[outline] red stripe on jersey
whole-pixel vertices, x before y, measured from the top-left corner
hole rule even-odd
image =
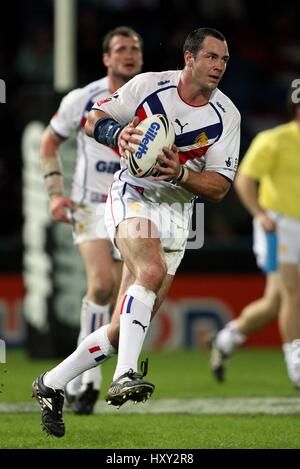
[[[113,220],[115,226],[116,228],[116,224],[113,211],[112,200],[112,196],[111,192],[112,186],[115,181],[114,180],[110,186],[109,191],[109,196],[110,204],[111,212]]]
[[[88,349],[90,353],[93,353],[101,350],[100,346],[95,346],[93,347],[92,347]]]
[[[139,117],[140,122],[146,118],[147,116],[147,115],[143,107],[139,108],[137,112],[137,116]]]
[[[82,117],[81,123],[81,127],[84,128],[85,126],[85,122],[86,124],[87,118],[86,117]]]
[[[121,315],[123,311],[123,307],[126,299],[127,297],[127,295],[125,295],[122,302],[120,310],[120,315]]]
[[[186,161],[195,159],[196,158],[201,158],[207,151],[211,145],[207,145],[207,146],[197,149],[189,150],[185,152],[180,152],[179,150],[179,155],[180,163],[182,164],[186,163]]]
[[[118,157],[122,157],[121,156],[119,152],[118,147],[110,147],[116,154]]]

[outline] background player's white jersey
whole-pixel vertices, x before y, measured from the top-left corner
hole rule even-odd
[[[105,202],[109,187],[113,179],[113,175],[120,167],[120,157],[111,149],[98,143],[92,138],[87,136],[84,130],[87,115],[96,100],[100,100],[105,98],[110,94],[107,76],[90,84],[83,88],[73,90],[64,97],[57,112],[51,120],[50,124],[55,133],[64,138],[68,138],[73,131],[77,129],[77,155],[76,166],[73,178],[71,197],[75,202]]]
[[[209,171],[218,172],[228,179],[233,180],[238,164],[240,136],[240,116],[239,112],[230,99],[218,89],[213,91],[208,104],[201,106],[193,106],[188,104],[180,97],[177,87],[179,82],[181,71],[168,71],[164,72],[153,72],[140,74],[132,79],[110,97],[93,105],[93,109],[99,109],[110,115],[120,123],[124,124],[132,120],[134,115],[139,116],[141,120],[152,114],[166,114],[173,124],[176,136],[175,143],[179,151],[181,163],[196,172]],[[137,178],[130,175],[126,169],[126,162],[122,157],[121,170],[114,176],[138,188],[147,198],[157,202],[164,202],[168,203],[177,202],[184,203],[190,201],[194,196],[185,189],[171,182],[161,181],[152,181],[152,177],[144,178]]]

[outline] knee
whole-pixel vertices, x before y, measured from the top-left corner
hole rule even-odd
[[[157,292],[160,288],[167,273],[167,266],[164,260],[159,261],[154,261],[150,263],[138,272],[137,281],[146,287],[153,291]]]
[[[270,295],[266,296],[265,299],[266,305],[266,309],[269,314],[270,317],[276,316],[278,314],[280,307],[280,294],[278,291],[278,294]]]
[[[96,284],[95,283],[88,288],[88,297],[95,303],[100,305],[104,305],[110,302],[112,295],[113,291],[113,287],[114,287],[112,279],[108,279],[103,281],[101,281]]]

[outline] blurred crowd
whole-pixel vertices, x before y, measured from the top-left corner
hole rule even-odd
[[[101,59],[101,39],[108,30],[118,25],[130,25],[143,36],[145,57],[144,71],[155,71],[182,68],[181,44],[191,30],[203,26],[216,27],[227,37],[231,58],[220,88],[234,101],[242,115],[242,134],[241,157],[245,151],[250,141],[258,131],[286,120],[285,107],[286,94],[292,80],[300,77],[300,37],[298,31],[300,20],[300,3],[289,1],[284,2],[230,0],[77,0],[77,85],[81,86],[105,74]],[[7,89],[7,104],[0,104],[1,143],[0,148],[0,210],[5,223],[1,223],[0,238],[21,238],[22,219],[21,174],[22,163],[20,141],[24,124],[33,117],[24,106],[24,96],[29,93],[33,96],[35,90],[52,93],[53,89],[53,0],[17,0],[7,6],[6,16],[2,18],[0,34],[0,78],[5,80]],[[250,219],[238,202],[236,194],[232,190],[225,202],[211,210],[208,203],[206,226],[207,233],[222,244],[250,233]],[[35,105],[38,119],[39,106]]]

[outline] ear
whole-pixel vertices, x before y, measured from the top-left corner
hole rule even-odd
[[[185,54],[184,59],[185,57],[185,65],[190,68],[194,65],[193,64],[194,59],[192,53],[188,51],[186,51]]]
[[[110,66],[109,65],[109,55],[108,53],[104,53],[102,57],[103,63],[105,66],[106,67]]]

